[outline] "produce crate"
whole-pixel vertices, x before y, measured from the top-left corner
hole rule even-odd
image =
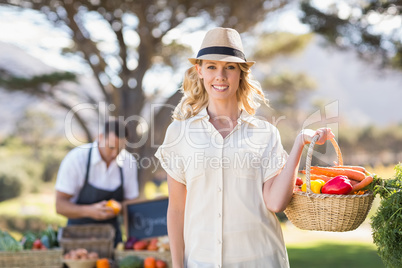
[[[159,252],[161,251],[138,250],[117,250],[117,248],[114,252],[114,258],[118,265],[120,261],[121,260],[127,256],[136,256],[144,259],[148,257],[154,257],[155,259],[159,259],[165,262],[166,262],[168,268],[173,268],[172,264],[171,253],[170,251]]]
[[[80,248],[84,248],[89,251],[93,251],[98,253],[100,258],[112,258],[113,254],[114,245],[115,231],[112,225],[108,224],[86,224],[84,225],[74,225],[65,227],[60,229],[58,233],[58,240],[61,247],[65,252],[75,249]]]
[[[63,267],[62,259],[63,251],[61,248],[53,248],[55,249],[39,250],[24,250],[16,252],[0,252],[0,267],[5,268],[25,268],[29,267],[42,268],[59,268]]]

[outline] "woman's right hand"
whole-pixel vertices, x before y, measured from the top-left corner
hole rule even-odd
[[[303,145],[305,145],[311,143],[311,142],[314,137],[314,136],[319,135],[319,137],[316,143],[317,145],[321,145],[325,143],[326,141],[331,139],[335,137],[335,136],[331,129],[329,128],[320,128],[315,131],[311,129],[304,129],[300,132],[299,136],[301,136],[301,138]]]

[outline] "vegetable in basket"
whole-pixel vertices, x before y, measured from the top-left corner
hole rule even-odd
[[[110,268],[110,264],[108,259],[106,258],[99,258],[101,259],[97,259],[96,264],[96,268]]]
[[[156,259],[153,257],[148,257],[144,259],[144,268],[156,268]]]
[[[359,193],[348,194],[344,194],[352,190],[352,183],[357,184],[364,180],[366,176],[371,175],[361,167],[344,166],[341,152],[339,147],[335,140],[331,138],[331,142],[335,149],[338,159],[335,167],[323,167],[311,166],[311,163],[315,144],[313,140],[308,149],[306,160],[306,170],[300,172],[308,175],[305,180],[312,182],[318,178],[322,178],[326,180],[328,184],[320,190],[323,195],[311,195],[295,191],[290,202],[284,212],[290,221],[298,228],[305,230],[340,232],[350,231],[355,229],[360,226],[365,219],[371,207],[374,197],[372,193],[367,191],[365,186]],[[326,194],[331,186],[333,193],[343,194],[344,195]],[[340,179],[333,180],[336,176],[345,176]],[[301,211],[306,215],[303,217],[299,216]],[[352,180],[345,175],[353,177],[355,181]],[[312,207],[306,211],[305,207]],[[345,186],[344,191],[340,186]],[[345,213],[345,211],[350,211],[350,213]]]
[[[347,194],[352,191],[353,187],[350,181],[346,176],[341,175],[335,177],[327,182],[325,184],[320,191],[324,194],[335,194],[342,195]]]
[[[119,268],[142,268],[143,266],[143,260],[140,258],[136,256],[128,256],[119,261]]]
[[[297,177],[296,180],[295,185],[300,186],[304,185],[303,184],[303,180],[299,177]]]
[[[358,183],[354,185],[353,186],[352,192],[356,192],[366,187],[372,183],[373,181],[373,176],[367,176],[365,179]]]
[[[28,250],[35,249],[47,249],[51,248],[58,247],[57,235],[57,231],[55,231],[50,224],[47,228],[39,233],[28,231],[24,233],[20,243],[24,247],[22,248]]]
[[[313,193],[320,194],[322,188],[325,183],[326,182],[320,179],[316,179],[318,180],[311,181],[311,190]],[[302,187],[302,191],[305,192],[307,187],[306,183],[303,183]]]
[[[24,234],[21,240],[21,243],[23,247],[23,249],[28,250],[32,249],[35,241],[37,239],[35,234],[31,232],[28,232]]]
[[[351,179],[358,181],[362,181],[366,176],[363,172],[349,168],[341,168],[337,167],[337,168],[332,167],[328,167],[312,166],[311,169],[311,174],[322,175],[333,177],[341,175],[347,176],[350,180]]]
[[[134,248],[134,244],[138,241],[138,239],[134,237],[129,237],[126,242],[125,241],[124,248],[127,250],[132,249]]]
[[[1,231],[0,229],[0,251],[18,251],[22,250],[22,245],[18,242],[6,231]]]

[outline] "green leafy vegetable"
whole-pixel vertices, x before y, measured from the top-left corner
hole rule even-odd
[[[50,226],[49,226],[40,234],[42,234],[41,238],[43,244],[44,243],[45,244],[47,248],[51,248],[59,246],[58,245],[57,236],[57,232]]]
[[[0,251],[18,251],[22,250],[22,245],[13,238],[8,232],[0,230]]]
[[[32,249],[33,248],[33,244],[36,239],[36,235],[34,233],[30,232],[26,232],[21,240],[21,244],[23,245],[23,249],[28,250]]]
[[[119,263],[119,268],[139,268],[143,267],[143,260],[140,258],[136,256],[125,256]]]
[[[384,263],[387,267],[397,268],[402,267],[402,164],[397,164],[395,168],[396,173],[394,178],[390,179],[382,179],[376,176],[372,188],[373,193],[379,195],[381,199],[380,205],[375,215],[371,219],[372,234],[374,243],[377,247],[378,253]]]

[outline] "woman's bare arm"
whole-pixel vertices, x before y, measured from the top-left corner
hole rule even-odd
[[[169,202],[167,214],[167,226],[171,252],[172,258],[172,263],[173,267],[178,268],[182,268],[184,263],[184,240],[183,236],[184,224],[184,217],[186,197],[187,190],[185,185],[176,181],[172,177],[168,175],[167,177],[169,194]]]
[[[285,210],[291,199],[298,171],[301,156],[304,145],[310,143],[313,138],[317,133],[321,137],[317,140],[317,144],[324,144],[328,140],[334,137],[334,135],[329,128],[321,128],[316,131],[306,129],[297,136],[286,163],[284,167],[278,175],[264,183],[263,188],[263,194],[265,205],[271,211],[276,213]]]

